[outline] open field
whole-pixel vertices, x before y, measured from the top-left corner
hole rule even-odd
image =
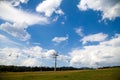
[[[109,68],[111,69],[106,69],[90,70],[84,70],[68,71],[60,71],[54,72],[50,71],[44,72],[4,72],[0,73],[0,80],[120,80],[120,68]]]

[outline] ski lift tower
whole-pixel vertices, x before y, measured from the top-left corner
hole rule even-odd
[[[56,71],[57,63],[58,52],[57,52],[53,54],[53,57],[55,61],[54,70],[55,71]]]

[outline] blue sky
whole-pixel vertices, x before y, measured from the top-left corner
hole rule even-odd
[[[119,54],[120,48],[120,1],[118,0],[78,0],[36,0],[6,0],[4,1],[0,1],[0,57],[0,64],[3,65],[36,66],[52,66],[54,65],[54,61],[52,57],[53,54],[59,52],[58,61],[59,62],[58,66],[63,66],[86,67],[92,67],[109,66],[120,65],[119,59],[120,53]],[[44,57],[43,59],[41,58]]]

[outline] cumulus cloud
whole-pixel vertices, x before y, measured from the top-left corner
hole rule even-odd
[[[34,46],[26,47],[24,45],[24,48],[16,47],[18,48],[10,47],[2,47],[4,48],[0,47],[0,64],[3,65],[12,65],[27,66],[41,66],[41,65],[43,62],[42,63],[41,59],[48,60],[52,59],[54,54],[56,54],[56,51],[53,49],[48,50],[41,48],[43,47],[38,46]],[[46,65],[48,64],[43,64]]]
[[[76,6],[82,11],[87,11],[85,10],[91,9],[95,11],[101,11],[102,13],[102,18],[103,20],[106,19],[112,20],[116,18],[116,17],[120,17],[120,0],[80,0],[79,4]]]
[[[28,58],[28,54],[23,52],[25,51],[24,50],[26,49],[14,48],[6,47],[4,48],[0,48],[0,64],[3,65],[10,65],[25,66],[41,66],[42,62],[37,58],[33,57],[31,57],[31,54]],[[30,54],[32,53],[28,53]]]
[[[57,52],[53,49],[50,50],[45,53],[45,57],[48,59],[53,58],[56,53],[57,55]]]
[[[103,41],[109,36],[107,34],[99,33],[95,34],[89,35],[88,36],[84,36],[81,40],[83,44],[86,44],[88,42],[98,42]]]
[[[15,46],[6,46],[8,47],[4,46],[4,47],[1,46],[2,44],[0,46],[0,64],[3,65],[10,65],[25,66],[40,66],[44,64],[44,66],[48,66],[52,65],[53,67],[54,61],[54,54],[59,54],[58,59],[58,60],[62,61],[66,61],[67,63],[68,56],[64,55],[59,55],[61,54],[57,53],[57,51],[53,49],[45,49],[40,46],[30,46],[28,47],[27,45],[23,44],[20,45],[22,46],[17,45],[17,47]],[[4,40],[4,42],[7,41],[6,44],[16,45],[13,41],[8,39],[8,38],[3,35],[0,35],[0,40]],[[17,43],[19,44],[21,43]]]
[[[26,24],[22,23],[24,24],[16,24],[18,23],[11,24],[7,22],[0,25],[0,30],[2,30],[15,37],[23,41],[25,41],[29,39],[30,39],[30,35],[29,34],[26,30]]]
[[[6,47],[4,48],[0,48],[0,64],[3,65],[9,65],[16,64],[14,65],[18,64],[16,62],[18,56],[21,56],[21,50],[17,48],[10,48]]]
[[[20,65],[23,66],[40,66],[41,64],[37,59],[33,58],[31,58],[24,60],[24,62]]]
[[[120,34],[116,34],[115,36],[108,40],[100,42],[97,45],[83,46],[83,48],[76,48],[72,49],[72,51],[67,54],[69,55],[61,55],[61,53],[58,57],[58,60],[65,62],[69,62],[70,60],[70,64],[71,66],[86,67],[96,67],[107,66],[111,66],[120,65],[120,61],[119,63],[120,57],[119,58],[120,54]],[[40,66],[42,63],[41,59],[42,57],[44,61],[49,60],[48,62],[53,58],[53,54],[58,53],[53,49],[48,50],[43,48],[39,46],[30,46],[28,47],[24,45],[24,47],[10,47],[12,46],[5,47],[1,47],[1,44],[0,47],[0,64],[3,65],[11,65],[28,66]],[[17,45],[13,41],[8,39],[8,38],[3,35],[0,35],[0,41],[4,42],[3,41],[3,39],[5,44],[5,40],[7,44]],[[48,64],[43,64],[46,65]]]
[[[61,62],[62,61],[69,63],[69,62],[71,59],[69,55],[61,55],[59,54],[58,58]]]
[[[49,17],[54,13],[52,12],[56,12],[58,14],[63,14],[63,11],[61,9],[57,10],[59,7],[62,1],[63,0],[45,0],[37,6],[36,9],[37,12],[44,13],[45,15],[45,16]]]
[[[69,37],[67,36],[65,37],[54,37],[52,40],[53,42],[60,43],[64,41],[68,40]]]
[[[26,23],[28,25],[40,24],[44,24],[48,23],[48,19],[39,15],[34,14],[30,13],[27,12],[20,9],[18,9],[10,5],[9,2],[0,1],[0,12],[1,10],[0,15],[0,19],[2,19],[6,21],[8,21],[14,23],[20,23],[18,24],[22,23]],[[9,15],[8,13],[9,11]]]
[[[31,47],[23,49],[23,53],[26,53],[30,58],[30,56],[38,58],[42,57],[41,56],[43,52],[44,54],[43,49],[43,48],[39,46],[34,46],[32,47]]]
[[[83,31],[82,28],[75,28],[75,32],[80,36],[83,37],[84,35],[82,31]]]
[[[120,54],[120,45],[115,45],[118,43],[120,43],[120,36],[117,36],[107,41],[100,42],[100,44],[96,45],[87,46],[83,46],[83,48],[76,48],[74,49],[69,53],[71,57],[71,61],[70,62],[72,66],[75,66],[76,65],[80,67],[96,67],[107,66],[111,66],[120,65],[120,61],[119,63],[120,57],[119,58]]]
[[[105,41],[99,44],[104,45],[116,47],[119,47],[120,45],[120,34],[115,34],[115,36],[113,37],[114,38],[108,41]]]
[[[29,39],[30,39],[30,35],[26,30],[27,27],[31,25],[40,24],[42,25],[45,24],[49,23],[48,18],[47,18],[43,16],[38,15],[33,13],[30,13],[20,9],[15,8],[12,4],[9,3],[13,2],[17,2],[18,1],[23,3],[27,3],[28,0],[15,0],[9,1],[10,0],[6,1],[0,1],[0,12],[1,10],[0,15],[0,19],[1,19],[7,22],[1,24],[0,27],[0,29],[15,37],[21,39],[19,40],[25,41]]]
[[[1,54],[0,59],[0,64],[3,65],[11,65],[24,66],[40,66],[41,64],[40,63],[42,62],[38,62],[40,61],[36,58],[29,57],[28,58],[27,53],[24,53],[24,49],[16,48],[4,47],[6,48],[0,48],[0,56]]]

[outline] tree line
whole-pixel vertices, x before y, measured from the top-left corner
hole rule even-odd
[[[7,66],[3,65],[0,65],[0,72],[21,72],[34,71],[54,71],[54,67],[33,67],[19,66],[15,66],[11,65]],[[70,70],[78,70],[78,68],[70,67],[57,67],[56,69],[57,71]]]
[[[0,72],[21,72],[34,71],[54,71],[54,67],[33,67],[19,66],[8,65],[10,66],[3,65],[0,65]],[[84,67],[80,68],[70,67],[57,67],[56,70],[59,71],[72,70],[94,70],[95,68]],[[120,67],[120,66],[109,66],[105,67],[100,67],[96,69],[102,69],[109,68],[114,67],[112,68],[119,67]]]

